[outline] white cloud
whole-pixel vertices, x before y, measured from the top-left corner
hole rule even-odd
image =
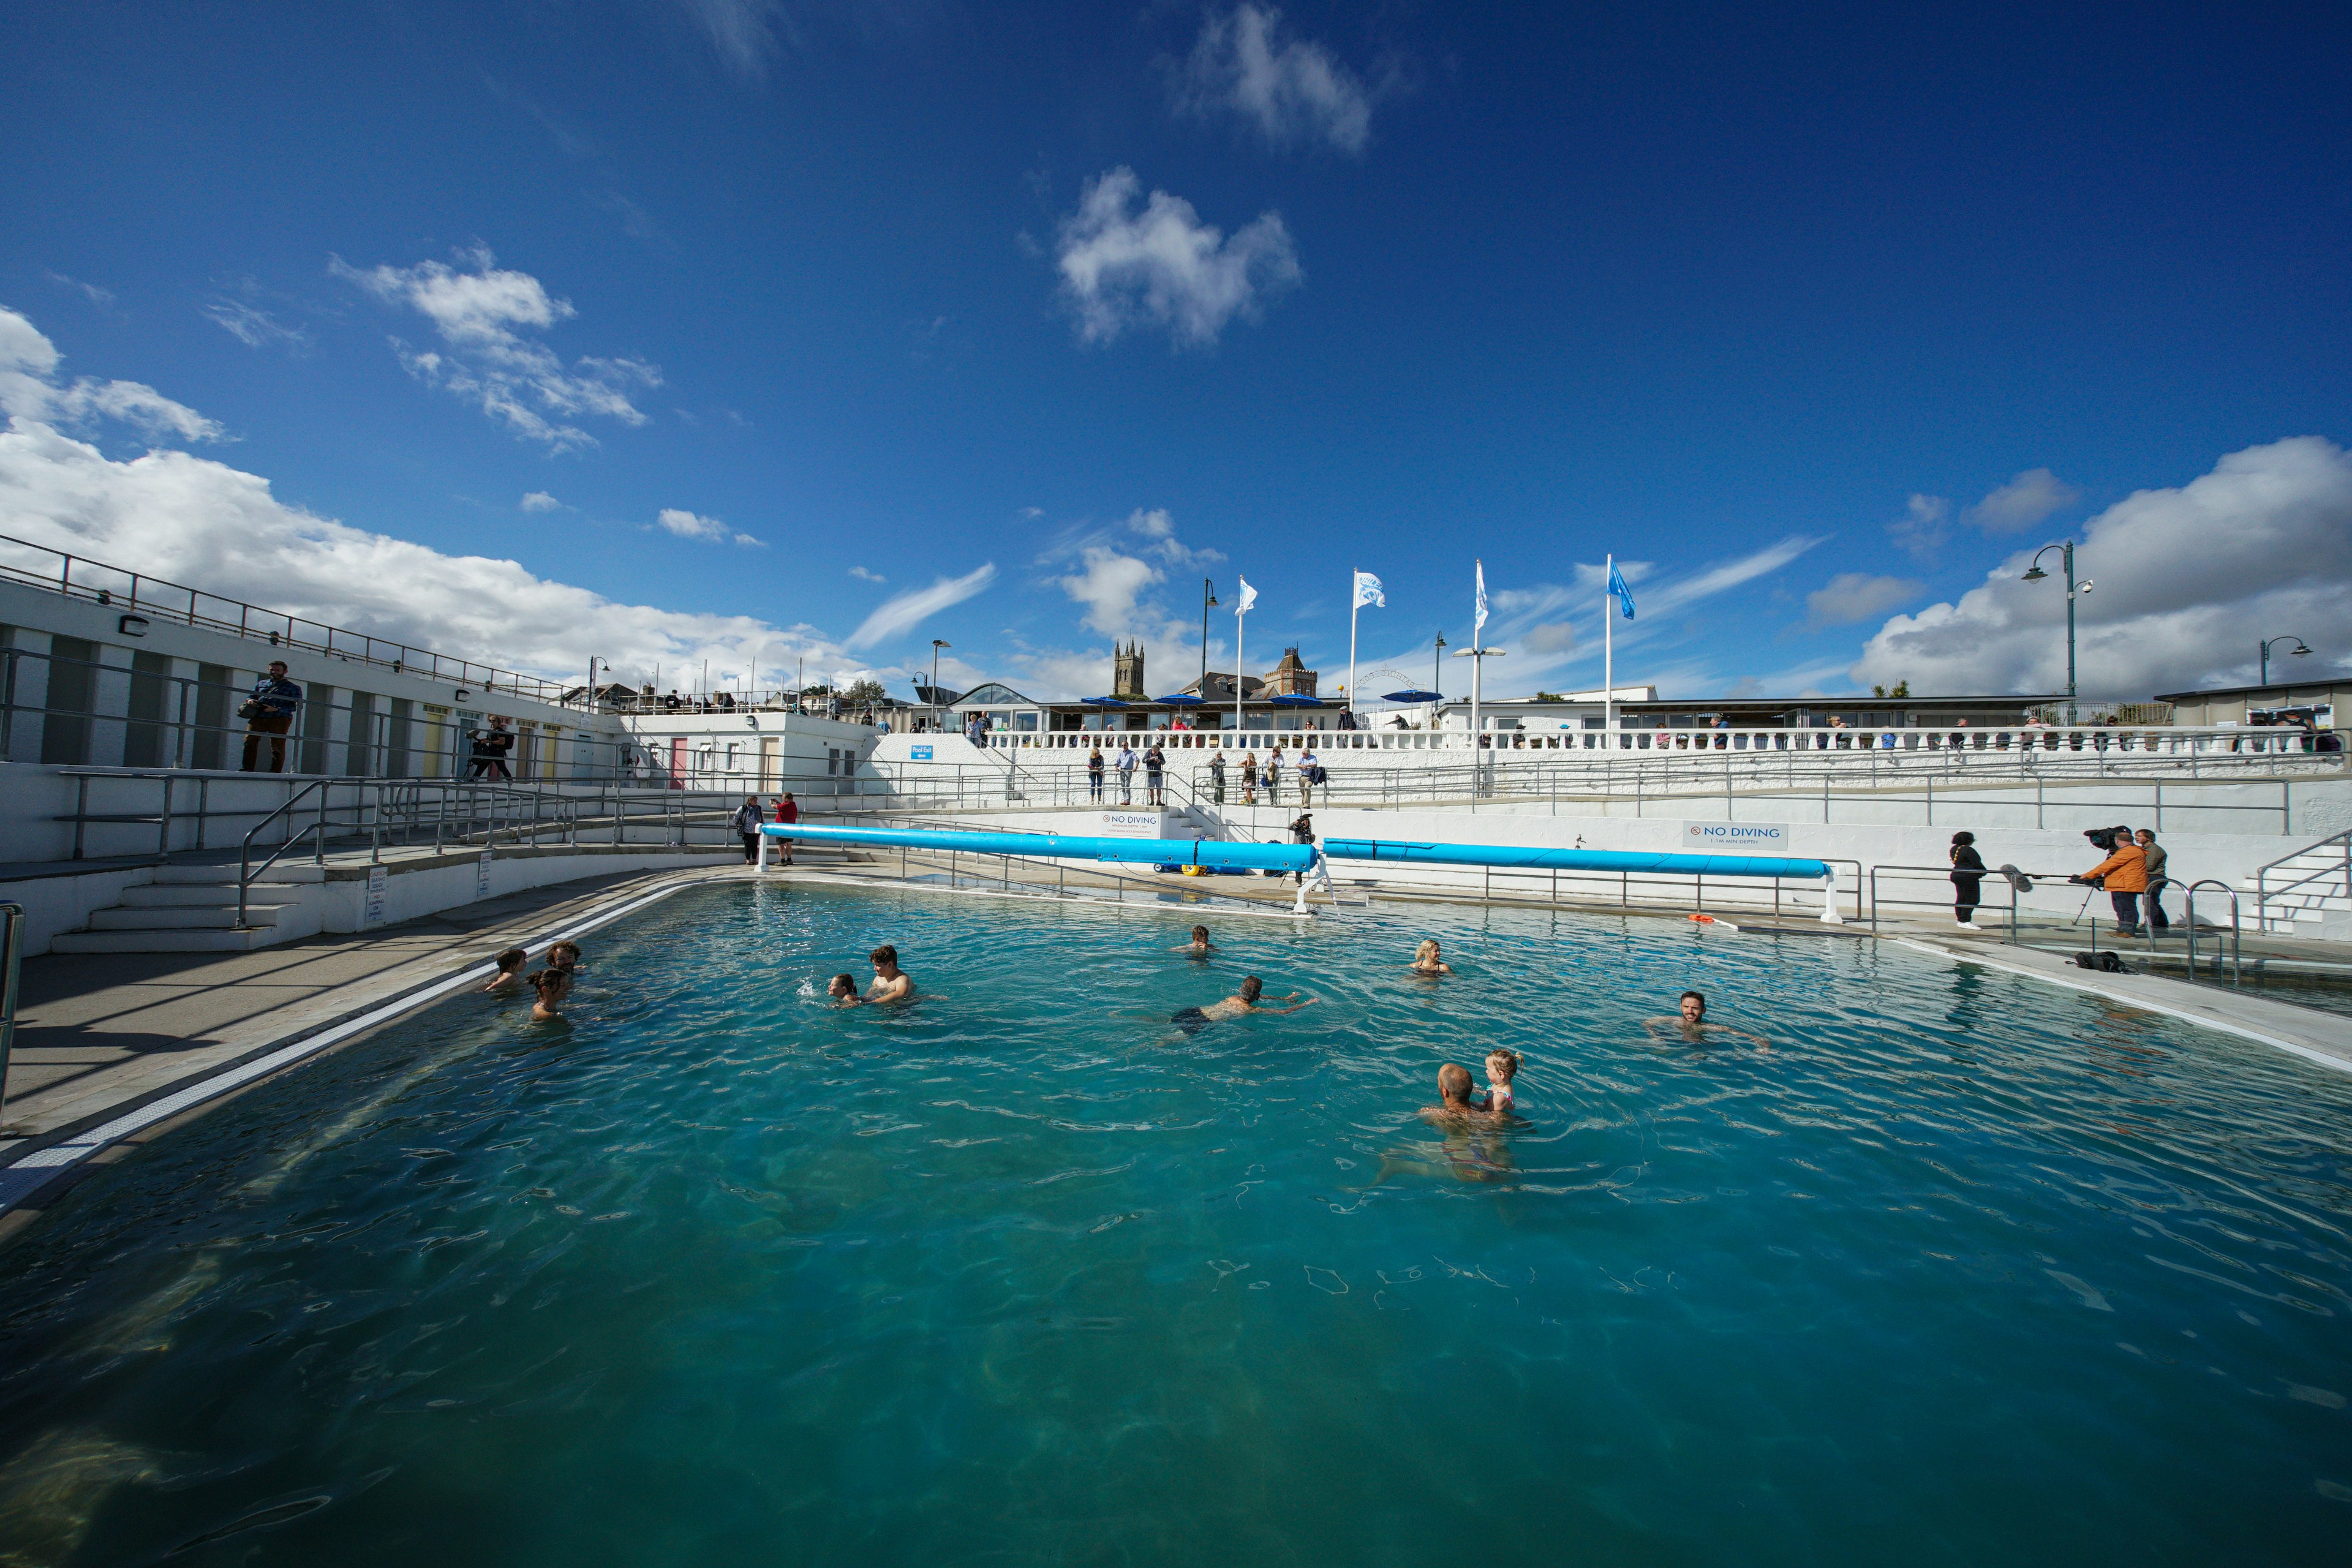
[[[1166,509],[1137,510],[1126,521],[1127,529],[1150,542],[1146,549],[1171,565],[1191,568],[1222,562],[1227,559],[1223,552],[1210,548],[1194,549],[1186,546],[1175,537],[1172,516]]]
[[[1967,510],[1966,520],[1989,532],[2014,532],[2034,525],[2054,513],[2075,504],[2083,492],[2058,479],[2048,468],[2040,468],[2021,472]]]
[[[2232,453],[2185,487],[2139,491],[2090,520],[2076,554],[2076,574],[2097,583],[2095,592],[2078,602],[2079,687],[2086,698],[2135,698],[2206,684],[2252,682],[2258,638],[2284,631],[2302,636],[2320,653],[2311,675],[2352,665],[2352,457],[2326,439],[2305,436]],[[2054,692],[2064,688],[2064,595],[2055,574],[2035,584],[2021,581],[2031,552],[2019,551],[1960,599],[1890,619],[1871,639],[1851,674],[1864,684],[1905,680],[1923,693]]]
[[[1918,596],[1924,590],[1924,584],[1912,580],[1850,572],[1834,576],[1827,584],[1807,595],[1807,628],[1852,624],[1881,616]]]
[[[720,520],[698,514],[683,509],[667,508],[658,512],[656,522],[659,528],[679,538],[713,542],[733,542],[740,545],[755,546],[761,543],[755,537],[736,531]]]
[[[940,577],[929,587],[906,591],[891,597],[871,613],[844,645],[852,650],[866,647],[904,634],[935,613],[973,597],[992,584],[997,570],[993,563],[987,563],[959,578]]]
[[[1056,580],[1071,599],[1084,607],[1082,624],[1106,635],[1125,636],[1134,632],[1138,597],[1149,587],[1163,580],[1165,574],[1144,560],[1099,545],[1088,545],[1082,550],[1083,571]]]
[[[1202,116],[1231,111],[1252,122],[1269,142],[1278,145],[1318,141],[1351,153],[1360,153],[1370,139],[1371,98],[1357,77],[1318,43],[1280,37],[1280,10],[1244,4],[1227,16],[1208,15],[1190,57],[1177,75],[1176,95],[1179,110]]]
[[[1213,345],[1232,318],[1255,319],[1264,300],[1298,283],[1303,275],[1280,215],[1268,211],[1230,237],[1201,221],[1189,202],[1155,189],[1138,212],[1141,184],[1131,170],[1119,166],[1086,186],[1077,211],[1060,223],[1056,256],[1064,293],[1077,318],[1082,341],[1108,342],[1137,325],[1165,328],[1178,346]]]
[[[243,301],[223,299],[204,306],[205,314],[249,347],[259,348],[280,344],[296,351],[309,346],[308,333],[278,321],[268,312]]]
[[[1577,636],[1572,622],[1560,621],[1540,624],[1528,628],[1520,640],[1528,651],[1543,654],[1557,654],[1570,651],[1577,646]]]
[[[382,265],[364,271],[331,258],[331,270],[386,303],[415,309],[431,322],[447,351],[418,351],[394,336],[394,350],[411,374],[472,402],[525,438],[544,442],[555,452],[596,443],[587,432],[566,420],[594,415],[641,426],[648,418],[630,402],[630,389],[662,384],[658,368],[637,359],[583,357],[568,369],[551,349],[520,335],[520,330],[543,331],[577,314],[568,300],[551,296],[535,277],[499,267],[487,247],[458,251],[459,268],[429,260],[406,268]]]
[[[73,426],[105,417],[129,424],[152,436],[175,436],[187,440],[221,440],[226,435],[221,426],[141,383],[83,377],[67,384],[56,375],[61,359],[53,343],[19,313],[0,307],[0,410],[13,418]]]
[[[790,21],[782,6],[773,0],[678,0],[689,16],[701,28],[724,64],[742,77],[754,81],[763,79],[771,58],[778,47],[776,26]]]
[[[52,270],[46,273],[49,280],[58,285],[82,294],[89,301],[103,309],[110,308],[115,304],[116,296],[112,291],[93,284]]]
[[[884,575],[874,573],[862,565],[853,565],[848,571],[848,575],[858,580],[879,584],[887,581]]]
[[[527,492],[519,502],[520,509],[526,513],[543,513],[563,509],[563,504],[550,493],[545,491]]]
[[[1905,516],[1888,524],[1886,530],[1891,540],[1916,560],[1928,561],[1935,557],[1948,540],[1950,503],[1947,499],[1916,492],[1908,498]]]

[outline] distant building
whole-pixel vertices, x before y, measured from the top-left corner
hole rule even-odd
[[[1210,671],[1202,679],[1188,684],[1183,689],[1184,693],[1198,697],[1213,705],[1230,705],[1235,699],[1234,678],[1231,673]],[[1265,680],[1256,676],[1244,677],[1242,698],[1244,701],[1260,700],[1266,695]]]
[[[1113,679],[1110,695],[1121,700],[1149,700],[1150,695],[1145,684],[1145,653],[1139,640],[1130,645],[1121,645],[1115,647]]]
[[[1265,680],[1265,694],[1269,697],[1313,697],[1317,695],[1318,672],[1304,668],[1296,647],[1286,649],[1280,662]]]
[[[2311,721],[2322,728],[2333,728],[2352,700],[2352,677],[2255,685],[2158,694],[2157,700],[2172,706],[2171,723],[2184,725],[2263,724]]]

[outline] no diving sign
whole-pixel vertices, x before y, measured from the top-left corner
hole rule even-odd
[[[1789,847],[1790,828],[1786,825],[1750,823],[1710,823],[1690,822],[1684,824],[1683,842],[1685,849],[1707,851],[1783,852]]]

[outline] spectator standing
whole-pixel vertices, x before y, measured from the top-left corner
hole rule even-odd
[[[1972,931],[1983,929],[1974,924],[1972,917],[1980,901],[1979,892],[1985,868],[1979,853],[1974,848],[1974,834],[1964,831],[1953,835],[1948,856],[1953,868],[1950,879],[1955,889],[1955,913],[1959,929]]]
[[[1280,794],[1284,760],[1283,745],[1277,742],[1269,755],[1265,767],[1265,780],[1270,805],[1278,805],[1280,802]]]
[[[1321,781],[1322,769],[1318,758],[1310,742],[1302,752],[1297,760],[1300,801],[1303,805],[1312,805],[1315,785]]]
[[[2160,903],[2161,891],[2169,879],[2166,874],[2167,852],[2158,842],[2154,831],[2141,828],[2133,837],[2142,850],[2147,874],[2146,912],[2152,932],[2158,935],[2168,934],[2169,921]]]
[[[237,710],[247,722],[247,739],[243,752],[242,771],[255,772],[265,736],[268,740],[270,760],[268,771],[273,773],[284,772],[286,742],[294,716],[304,700],[303,688],[288,679],[288,665],[282,660],[273,660]]]
[[[1122,805],[1131,805],[1133,775],[1138,763],[1138,757],[1131,745],[1123,739],[1116,765],[1118,775]]]
[[[800,810],[793,794],[786,792],[781,797],[775,808],[774,821],[779,824],[796,824],[800,819]],[[793,839],[784,838],[778,841],[782,853],[782,863],[787,867],[793,863]]]
[[[1094,804],[1100,804],[1104,797],[1106,761],[1098,740],[1092,746],[1087,764],[1090,799]]]
[[[1258,765],[1253,750],[1245,752],[1241,766],[1241,776],[1240,780],[1244,805],[1254,805],[1258,778]]]
[[[1165,755],[1160,742],[1154,742],[1144,755],[1143,762],[1146,775],[1147,803],[1155,807],[1163,805],[1162,793],[1164,781]]]
[[[509,721],[505,716],[496,715],[491,718],[489,730],[473,731],[469,777],[478,780],[488,778],[510,780],[512,776],[506,759],[514,747],[516,736],[506,728]]]
[[[1214,804],[1221,805],[1225,803],[1226,770],[1226,760],[1221,749],[1213,753],[1208,765]]]
[[[756,795],[748,795],[731,816],[731,825],[741,839],[746,865],[755,863],[762,818],[761,807]]]

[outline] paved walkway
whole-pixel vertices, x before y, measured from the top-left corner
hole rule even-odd
[[[0,1122],[0,1163],[31,1143],[53,1142],[259,1049],[360,1011],[661,881],[706,872],[621,870],[460,907],[375,933],[328,935],[234,953],[48,955],[24,960],[18,1023],[8,1076],[5,1122]]]

